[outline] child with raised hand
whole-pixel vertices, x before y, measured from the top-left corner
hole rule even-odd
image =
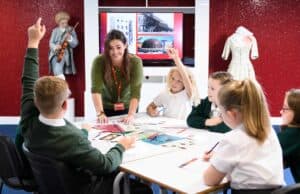
[[[172,58],[176,65],[176,67],[171,69],[168,74],[167,79],[167,85],[166,89],[162,91],[159,95],[154,98],[153,102],[150,103],[147,108],[147,112],[149,115],[154,117],[159,115],[160,111],[163,111],[163,116],[180,119],[186,119],[186,117],[189,113],[192,105],[196,105],[199,104],[199,100],[197,88],[196,83],[192,74],[182,63],[177,50],[174,48],[168,48],[167,52],[170,58]]]
[[[23,70],[22,81],[22,93],[20,130],[21,134],[16,135],[24,137],[24,144],[31,152],[45,156],[54,159],[59,160],[74,168],[75,173],[78,169],[87,170],[100,177],[104,175],[112,175],[113,179],[114,172],[122,162],[122,156],[124,151],[132,146],[135,141],[135,137],[122,137],[117,144],[104,154],[92,146],[87,136],[89,127],[79,129],[71,123],[63,118],[67,108],[67,101],[69,94],[69,87],[65,80],[52,76],[46,76],[39,78],[38,47],[41,40],[45,34],[46,30],[45,26],[41,24],[41,18],[39,18],[34,25],[28,28],[28,43]],[[104,193],[112,191],[112,181],[104,179],[99,185],[98,193]],[[16,142],[20,146],[23,142]],[[19,141],[23,138],[17,138]],[[84,181],[88,184],[88,180]]]
[[[227,72],[222,71],[218,71],[213,73],[209,75],[208,84],[208,95],[204,100],[203,98],[198,106],[194,106],[193,105],[192,110],[187,119],[187,123],[190,127],[202,129],[207,129],[210,131],[219,132],[224,133],[229,131],[230,129],[223,121],[221,117],[220,118],[219,110],[216,104],[216,100],[218,92],[222,86],[232,81],[233,79],[231,74]]]
[[[300,181],[300,124],[300,89],[292,89],[286,92],[283,104],[282,110],[280,111],[282,119],[282,131],[278,133],[278,136],[283,152],[284,163],[286,167],[290,167],[293,177],[298,184]]]
[[[269,193],[275,189],[285,184],[283,175],[282,152],[278,139],[275,132],[272,128],[270,122],[270,116],[264,94],[260,86],[256,81],[245,80],[243,81],[234,81],[223,86],[220,90],[218,94],[217,104],[220,110],[223,120],[232,130],[224,135],[224,137],[219,143],[213,153],[209,158],[205,154],[205,158],[210,160],[210,165],[206,170],[203,177],[206,185],[219,185],[226,175],[231,186],[233,194],[250,193]]]

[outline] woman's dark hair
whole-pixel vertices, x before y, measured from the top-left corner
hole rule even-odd
[[[110,42],[113,40],[120,40],[125,46],[127,43],[127,41],[125,36],[124,33],[118,30],[112,29],[106,36],[104,46],[105,46],[104,51],[104,59],[105,63],[104,72],[104,77],[107,83],[110,85],[113,83],[112,76],[112,61],[109,54],[110,48]],[[123,60],[121,70],[124,72],[126,80],[130,80],[129,63],[129,59],[128,48],[127,46],[124,52]]]

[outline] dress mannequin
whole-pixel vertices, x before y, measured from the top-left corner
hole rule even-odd
[[[247,78],[255,80],[255,74],[253,66],[249,58],[249,54],[252,61],[253,60],[258,58],[258,53],[257,42],[252,32],[251,32],[243,26],[239,26],[233,34],[227,38],[223,51],[222,56],[223,59],[226,60],[228,59],[230,52],[232,52],[232,58],[227,71],[233,75],[234,79],[238,80],[242,80]],[[251,51],[251,55],[250,56],[250,51]]]

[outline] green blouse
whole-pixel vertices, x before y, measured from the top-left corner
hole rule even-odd
[[[125,104],[125,108],[129,108],[130,99],[135,98],[140,99],[140,97],[143,75],[143,68],[142,61],[138,56],[133,55],[133,56],[129,58],[129,63],[130,79],[128,82],[123,75],[122,71],[116,67],[116,75],[118,81],[119,79],[122,85],[120,100]],[[91,92],[94,93],[100,93],[102,97],[103,105],[105,109],[113,109],[113,106],[118,100],[117,88],[115,84],[110,85],[105,81],[104,76],[104,69],[105,65],[104,60],[104,56],[99,54],[94,60],[92,65],[91,78],[92,83]]]

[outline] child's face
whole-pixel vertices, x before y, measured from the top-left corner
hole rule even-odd
[[[222,86],[220,83],[220,81],[215,79],[209,78],[208,83],[208,97],[209,101],[216,104],[217,96],[219,91]]]
[[[181,75],[180,74],[178,71],[173,71],[170,77],[170,85],[171,89],[170,87],[172,93],[176,93],[182,91],[184,88],[184,86]]]
[[[64,19],[62,19],[61,21],[60,19],[59,26],[61,28],[66,28],[68,25],[68,20]]]
[[[109,44],[109,54],[111,58],[112,62],[119,62],[123,60],[123,57],[125,52],[126,46],[121,40],[115,39],[113,40],[111,40]]]
[[[280,112],[281,114],[282,121],[282,125],[286,125],[290,124],[293,120],[294,116],[294,111],[290,109],[289,105],[288,107],[287,97],[286,95],[283,103],[283,106]]]

